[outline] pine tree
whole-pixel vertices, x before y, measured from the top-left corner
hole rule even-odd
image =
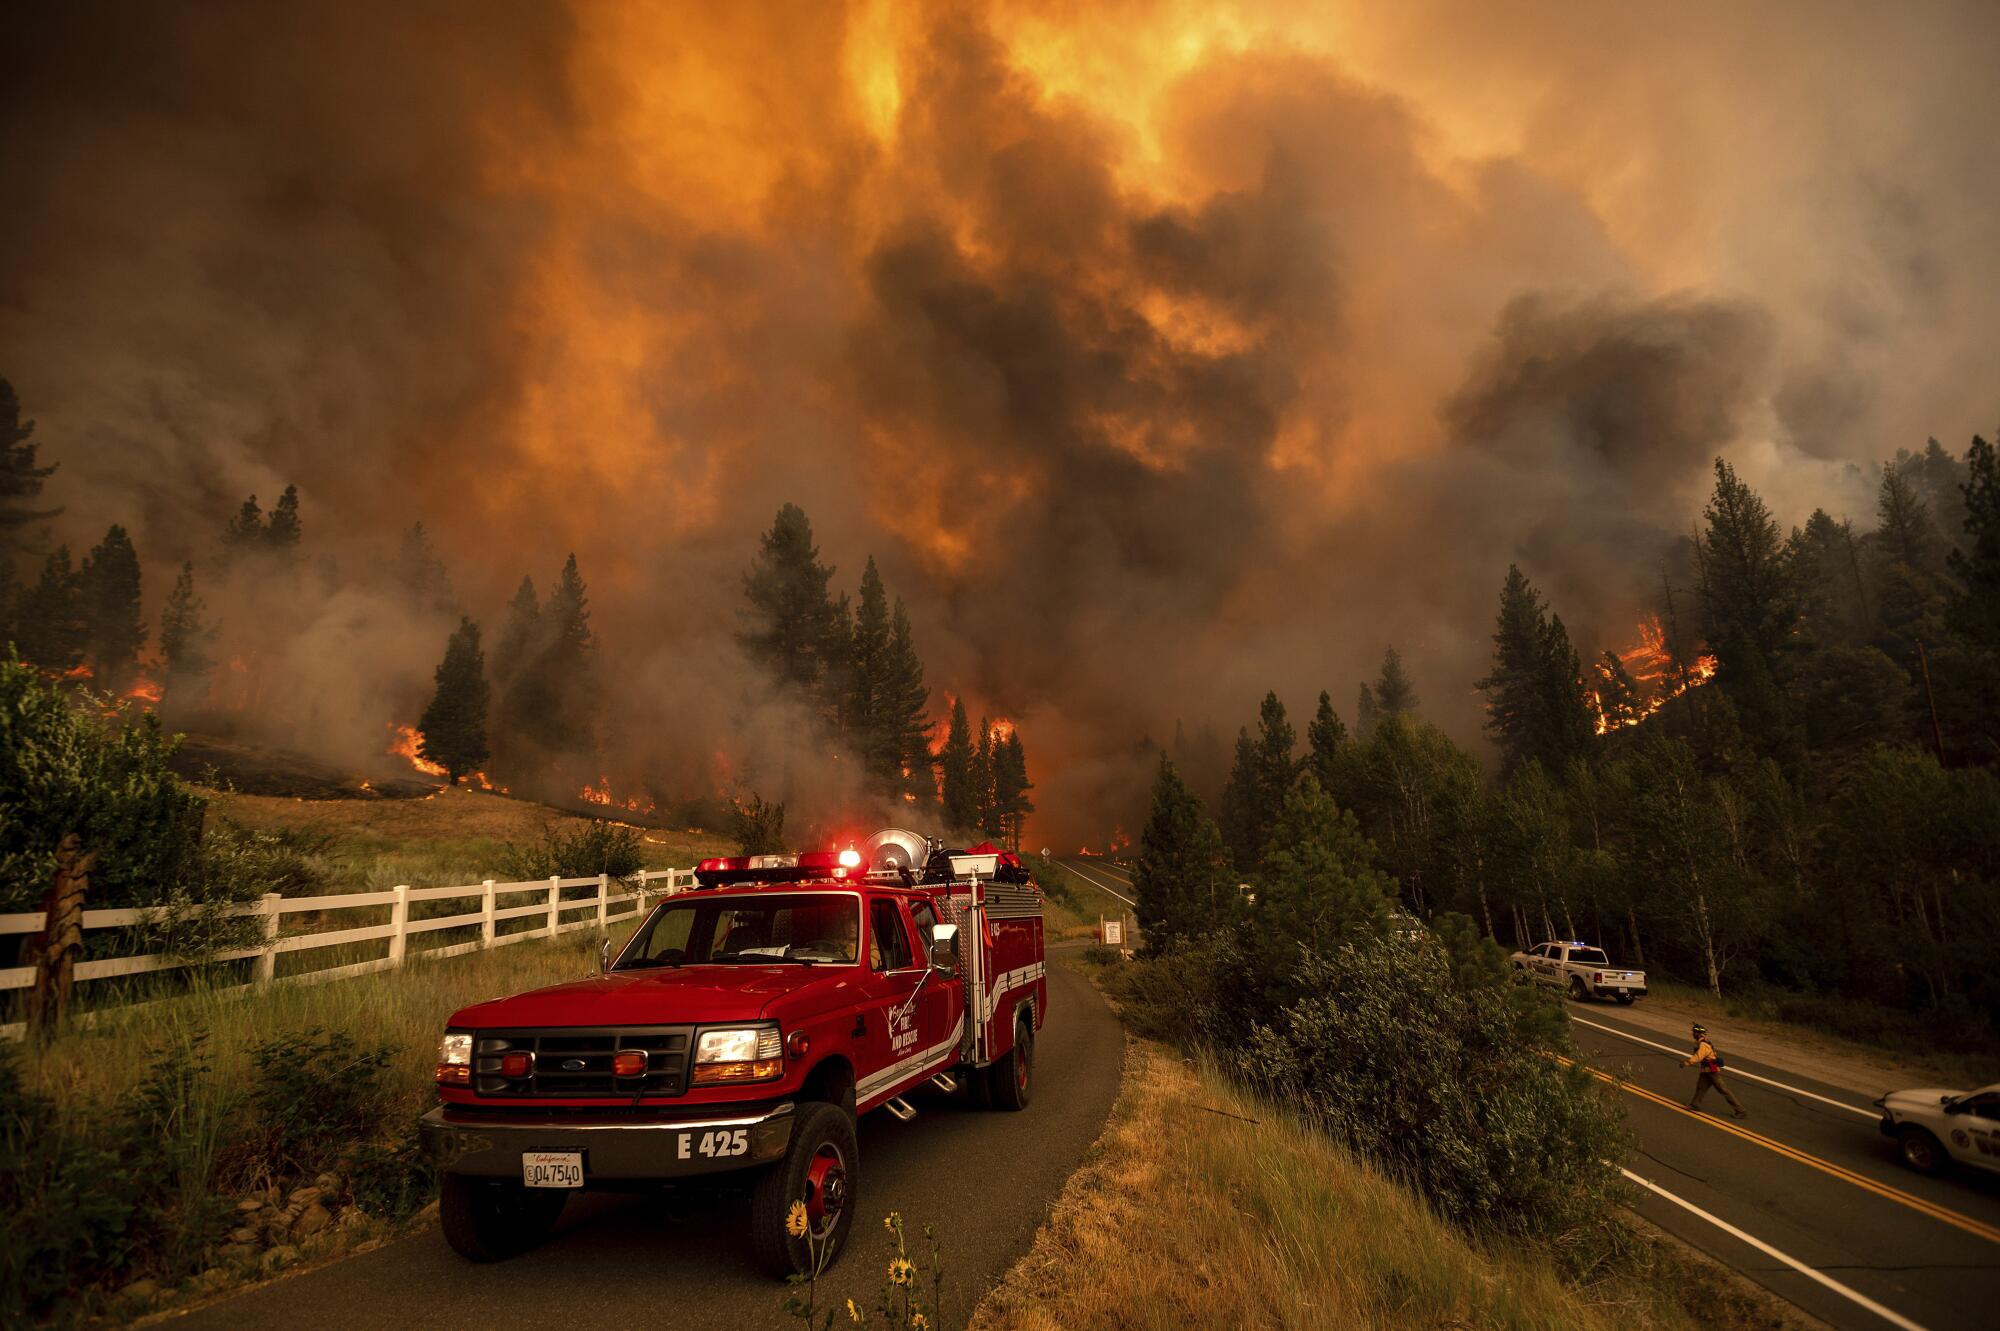
[[[588,595],[573,552],[569,555],[541,616],[546,645],[539,665],[547,691],[555,705],[542,739],[543,747],[555,752],[588,753],[595,749],[599,695],[596,666],[596,641],[589,624]]]
[[[744,576],[746,606],[737,640],[750,660],[764,668],[777,686],[809,696],[832,713],[821,685],[843,651],[833,603],[827,591],[833,568],[819,563],[809,518],[797,506],[787,503],[780,509],[769,532],[761,538],[759,556]]]
[[[1597,688],[1598,712],[1607,731],[1625,728],[1637,723],[1644,716],[1637,686],[1616,652],[1606,650],[1593,667],[1600,681]]]
[[[1416,714],[1420,704],[1413,684],[1405,672],[1400,654],[1394,647],[1385,650],[1381,674],[1374,685],[1373,700],[1379,716],[1383,718]]]
[[[952,704],[946,739],[939,758],[941,776],[944,825],[949,832],[966,832],[976,827],[979,816],[979,804],[976,786],[976,751],[963,700],[955,697]]]
[[[1381,718],[1381,711],[1373,689],[1367,682],[1359,684],[1356,714],[1357,718],[1356,733],[1358,738],[1366,740],[1372,737]]]
[[[31,502],[39,495],[47,478],[56,471],[56,464],[37,466],[38,445],[29,441],[36,425],[32,420],[22,423],[15,391],[7,381],[0,378],[0,559],[5,559],[24,547],[23,537],[29,525],[59,514],[60,509],[34,509]]]
[[[20,600],[17,642],[23,658],[45,669],[59,671],[71,669],[81,662],[88,634],[83,616],[79,578],[65,544],[48,556],[38,580]]]
[[[1258,879],[1256,914],[1262,926],[1249,932],[1252,947],[1262,953],[1268,1003],[1289,998],[1300,947],[1319,953],[1349,941],[1385,936],[1396,895],[1393,882],[1374,867],[1375,853],[1352,811],[1343,810],[1309,777],[1286,793]]]
[[[252,548],[262,548],[268,544],[268,530],[256,497],[253,493],[243,503],[225,529],[222,543],[226,554],[234,555]]]
[[[930,805],[938,798],[932,752],[933,728],[929,718],[929,691],[924,682],[924,670],[915,649],[911,624],[905,607],[899,597],[892,614],[890,638],[880,696],[880,710],[884,731],[891,738],[899,779],[898,792],[917,804]]]
[[[208,649],[217,636],[214,628],[205,622],[205,604],[195,591],[192,562],[185,562],[167,599],[161,620],[159,642],[166,692],[172,693],[189,691],[203,679],[214,664]]]
[[[1490,673],[1474,685],[1486,693],[1487,719],[1484,726],[1501,751],[1503,774],[1509,774],[1528,759],[1538,756],[1544,729],[1546,618],[1541,597],[1516,565],[1510,565],[1502,590],[1493,641],[1493,664]]]
[[[1319,696],[1316,714],[1307,731],[1309,751],[1304,770],[1318,781],[1324,790],[1331,792],[1337,788],[1338,769],[1342,759],[1342,750],[1348,742],[1346,728],[1332,706],[1329,693],[1323,690]]]
[[[114,691],[121,687],[136,665],[136,657],[148,634],[141,618],[141,574],[136,552],[125,530],[114,523],[104,538],[85,558],[78,577],[79,604],[84,627],[86,655],[101,685]]]
[[[2000,650],[2000,464],[1993,445],[1975,435],[1967,455],[1967,478],[1963,487],[1965,539],[1949,559],[1950,570],[1962,590],[1955,597],[1950,611],[1957,632],[1989,651]]]
[[[422,756],[444,767],[454,787],[463,775],[479,769],[490,757],[487,730],[487,715],[490,697],[478,625],[468,617],[462,617],[460,625],[449,637],[443,659],[435,671],[435,692],[420,721]]]
[[[447,571],[437,556],[423,523],[419,521],[403,531],[390,575],[411,605],[426,613],[441,614],[451,611],[455,601]]]
[[[1591,754],[1596,727],[1585,696],[1580,659],[1558,614],[1551,614],[1541,633],[1540,711],[1541,718],[1535,756],[1551,771],[1563,771],[1571,760],[1585,757]]]
[[[1259,731],[1253,742],[1246,732],[1239,740],[1236,764],[1225,792],[1225,807],[1230,810],[1231,821],[1224,826],[1239,866],[1247,870],[1261,859],[1271,832],[1299,769],[1293,755],[1297,737],[1281,701],[1270,691],[1260,706]]]
[[[866,783],[876,793],[889,793],[901,788],[899,736],[892,733],[884,708],[890,639],[892,630],[887,594],[873,557],[868,558],[863,574],[846,657],[844,695],[837,711],[848,745],[860,760]]]
[[[1000,832],[997,822],[997,808],[994,795],[995,757],[995,738],[994,729],[989,719],[982,716],[979,728],[979,738],[973,753],[972,772],[975,803],[975,830],[989,838],[999,837]]]
[[[299,497],[296,485],[288,485],[273,509],[263,534],[266,545],[274,551],[281,553],[294,553],[301,543],[302,531],[299,514]]]
[[[1246,869],[1253,864],[1261,845],[1257,828],[1256,801],[1256,746],[1246,727],[1239,729],[1234,751],[1234,759],[1218,800],[1218,823],[1234,863]]]
[[[1719,664],[1719,681],[1726,686],[1745,669],[1750,655],[1761,657],[1767,669],[1778,657],[1796,620],[1797,600],[1786,565],[1779,529],[1763,500],[1738,479],[1728,463],[1718,457],[1715,464],[1716,487],[1704,513],[1707,526],[1696,546],[1702,629]]]
[[[1241,898],[1221,833],[1167,756],[1162,755],[1153,791],[1151,811],[1141,839],[1134,871],[1136,911],[1143,946],[1149,954],[1158,955],[1222,929],[1240,908]]]
[[[1896,467],[1884,465],[1878,495],[1879,526],[1874,538],[1878,569],[1878,646],[1913,672],[1918,668],[1916,644],[1927,639],[1934,647],[1944,633],[1947,608],[1946,588],[1941,578],[1944,563],[1942,543],[1932,523],[1927,506],[1906,477]]]
[[[1033,787],[1028,775],[1026,760],[1018,728],[1013,728],[996,745],[993,759],[995,823],[1011,848],[1018,851],[1026,815],[1034,811],[1034,805],[1027,794]]]

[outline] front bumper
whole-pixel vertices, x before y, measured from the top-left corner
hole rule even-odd
[[[520,1179],[523,1151],[581,1152],[586,1188],[592,1182],[668,1180],[734,1171],[781,1160],[790,1144],[794,1106],[784,1103],[751,1113],[637,1117],[617,1113],[556,1115],[532,1110],[474,1111],[450,1105],[436,1107],[420,1120],[420,1135],[426,1151],[444,1172],[479,1177]]]
[[[1878,1129],[1884,1135],[1892,1138],[1897,1135],[1898,1125],[1894,1118],[1885,1114],[1878,1123]]]

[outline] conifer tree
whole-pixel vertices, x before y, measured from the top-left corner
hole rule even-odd
[[[436,553],[423,523],[419,521],[403,531],[390,575],[411,605],[427,613],[441,614],[449,611],[455,602],[448,573]]]
[[[1634,724],[1642,717],[1642,705],[1637,686],[1621,659],[1614,651],[1606,650],[1593,666],[1598,678],[1598,710],[1607,730],[1623,728]]]
[[[544,747],[556,752],[587,753],[596,748],[595,728],[599,706],[594,635],[590,627],[587,591],[573,551],[568,557],[541,616],[546,645],[539,665],[547,692],[555,703],[550,726],[541,737]]]
[[[809,519],[799,507],[789,503],[781,507],[769,532],[761,538],[759,555],[744,577],[746,607],[737,641],[751,660],[764,668],[777,686],[804,694],[833,714],[822,688],[830,669],[846,651],[828,588],[833,569],[819,562]]]
[[[217,635],[215,629],[205,621],[205,604],[195,591],[192,562],[185,562],[166,601],[161,620],[159,644],[163,664],[164,686],[168,693],[191,691],[206,675],[214,663],[209,650]]]
[[[1323,690],[1319,696],[1317,710],[1307,730],[1308,748],[1305,771],[1314,777],[1325,791],[1331,792],[1336,789],[1337,774],[1342,755],[1341,751],[1348,741],[1345,726],[1332,706],[1329,693]]]
[[[1373,689],[1364,681],[1358,687],[1356,734],[1362,741],[1372,737],[1381,718],[1381,711]]]
[[[994,729],[989,719],[982,716],[979,728],[979,738],[973,753],[972,772],[975,803],[975,830],[989,838],[997,837],[1001,834],[997,822],[997,809],[994,796],[995,754],[995,738]]]
[[[874,560],[870,556],[864,569],[846,655],[844,693],[837,712],[848,744],[859,759],[869,788],[881,794],[900,789],[900,737],[892,733],[885,712],[886,677],[892,627],[887,595]]]
[[[32,503],[39,495],[47,478],[56,470],[56,464],[37,466],[38,445],[29,441],[35,427],[35,421],[21,421],[18,401],[14,389],[5,379],[0,379],[0,560],[23,548],[23,535],[29,525],[56,515],[61,509],[35,509]]]
[[[67,670],[81,663],[88,635],[82,609],[80,583],[66,544],[49,555],[38,580],[20,600],[16,640],[23,658],[47,670]]]
[[[1946,590],[1941,578],[1944,564],[1942,543],[1932,523],[1927,505],[1907,478],[1896,467],[1884,465],[1878,495],[1879,525],[1874,538],[1878,569],[1877,621],[1880,647],[1914,673],[1918,666],[1916,644],[1927,639],[1934,648],[1944,633],[1947,608]]]
[[[1151,812],[1142,834],[1134,872],[1136,911],[1142,941],[1147,954],[1158,955],[1222,929],[1240,908],[1240,895],[1221,833],[1167,756],[1162,755],[1153,790]]]
[[[929,691],[924,682],[924,670],[915,649],[911,624],[905,607],[899,597],[892,612],[891,631],[880,698],[882,723],[893,744],[900,784],[898,790],[923,805],[930,805],[938,798],[932,752],[933,726],[929,719]]]
[[[1541,633],[1541,725],[1535,756],[1551,771],[1564,771],[1570,761],[1590,755],[1596,728],[1585,696],[1580,659],[1558,614],[1551,614]]]
[[[1218,823],[1234,863],[1247,868],[1254,860],[1259,844],[1256,829],[1256,746],[1245,726],[1240,729],[1235,743],[1233,763],[1218,800]]]
[[[1716,487],[1704,513],[1707,528],[1696,544],[1698,587],[1703,632],[1719,664],[1719,680],[1726,686],[1745,669],[1752,654],[1761,657],[1767,669],[1779,654],[1796,619],[1796,599],[1784,558],[1779,529],[1762,499],[1738,479],[1726,460],[1715,461]]]
[[[268,544],[265,520],[256,497],[253,493],[247,497],[225,529],[222,543],[226,554],[234,555],[252,548],[261,548]]]
[[[435,671],[435,691],[420,720],[422,756],[444,767],[453,786],[466,774],[479,769],[490,757],[487,729],[487,715],[490,695],[478,625],[468,617],[462,617],[460,625],[449,637],[443,659]]]
[[[1967,456],[1967,478],[1962,489],[1966,514],[1963,525],[1965,538],[1949,559],[1950,570],[1961,588],[1951,607],[1952,622],[1959,633],[1989,651],[2000,650],[2000,466],[1994,446],[1976,435]]]
[[[1035,809],[1027,793],[1033,788],[1028,775],[1023,745],[1017,727],[1009,730],[1004,739],[997,739],[993,756],[995,823],[1011,849],[1018,851],[1026,815]]]
[[[939,757],[943,807],[942,812],[946,831],[965,832],[975,828],[979,818],[979,804],[975,781],[976,751],[969,721],[961,698],[953,698],[946,739]]]
[[[1394,647],[1385,650],[1381,673],[1373,688],[1373,701],[1380,717],[1387,718],[1416,713],[1420,705],[1414,686],[1405,671],[1400,654]]]
[[[1253,741],[1246,731],[1238,740],[1237,760],[1223,798],[1228,818],[1224,830],[1239,866],[1246,870],[1258,862],[1299,768],[1292,755],[1297,738],[1281,701],[1271,691],[1260,705],[1259,732]]]
[[[1309,777],[1287,792],[1258,876],[1256,914],[1262,925],[1246,934],[1250,947],[1261,955],[1266,1004],[1282,1005],[1295,996],[1292,978],[1301,948],[1322,953],[1343,943],[1387,934],[1389,912],[1396,899],[1394,882],[1374,867],[1375,852],[1352,812],[1341,808]]]
[[[302,529],[299,513],[299,493],[296,485],[287,485],[278,502],[273,508],[263,534],[266,545],[280,554],[295,552],[301,543]]]
[[[1501,593],[1493,643],[1493,664],[1490,673],[1474,685],[1486,693],[1487,719],[1484,726],[1501,751],[1503,775],[1536,755],[1543,727],[1546,619],[1541,598],[1517,565],[1510,565]]]
[[[86,557],[78,575],[79,608],[84,627],[85,653],[101,685],[114,690],[120,687],[136,666],[136,657],[148,634],[141,618],[141,574],[136,552],[125,530],[114,523],[104,538]]]

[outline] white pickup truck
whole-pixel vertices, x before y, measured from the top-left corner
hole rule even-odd
[[[1571,997],[1579,1001],[1609,996],[1626,1005],[1647,993],[1645,972],[1613,968],[1604,950],[1576,941],[1554,941],[1512,954],[1510,960],[1518,978],[1566,989]]]
[[[1903,1162],[1916,1171],[1935,1175],[1956,1163],[1991,1172],[2000,1172],[2000,1083],[1970,1092],[1933,1088],[1889,1092],[1874,1102],[1883,1112],[1879,1130],[1896,1141]]]

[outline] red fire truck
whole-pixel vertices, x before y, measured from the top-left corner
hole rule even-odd
[[[1016,856],[987,845],[953,852],[916,833],[892,829],[841,850],[705,860],[696,871],[697,887],[666,898],[613,956],[607,939],[597,976],[477,1004],[454,1013],[443,1036],[436,1072],[441,1104],[422,1119],[424,1141],[441,1168],[441,1223],[452,1248],[473,1261],[499,1261],[541,1241],[576,1191],[747,1183],[752,1243],[758,1259],[779,1276],[806,1269],[813,1248],[838,1254],[853,1220],[857,1179],[856,1117],[879,1108],[907,1120],[917,1112],[904,1097],[927,1083],[980,1105],[1020,1111],[1030,1102],[1035,1034],[1046,1018],[1041,892]],[[805,1205],[807,1234],[793,1234],[786,1221],[795,1201]]]

